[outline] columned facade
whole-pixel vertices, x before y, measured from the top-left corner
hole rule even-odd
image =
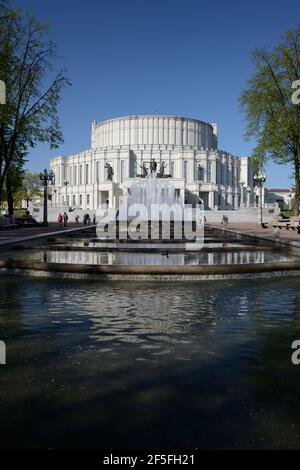
[[[91,149],[74,155],[56,157],[51,160],[51,168],[55,174],[55,186],[52,192],[53,205],[59,206],[64,205],[76,209],[95,210],[104,205],[108,207],[117,207],[121,196],[128,190],[131,181],[143,173],[143,166],[148,168],[153,158],[157,164],[157,170],[164,166],[164,178],[168,178],[184,197],[186,203],[203,202],[205,209],[236,209],[242,204],[249,205],[253,203],[253,170],[250,158],[233,156],[227,152],[218,149],[217,136],[217,125],[194,119],[175,116],[128,116],[92,124]],[[109,175],[108,166],[112,171]]]

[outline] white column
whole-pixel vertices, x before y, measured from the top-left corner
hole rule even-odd
[[[113,189],[109,190],[109,206],[110,208],[113,207],[113,190],[111,190]]]
[[[210,191],[209,194],[209,204],[208,202],[209,208],[213,210],[214,208],[214,191]]]

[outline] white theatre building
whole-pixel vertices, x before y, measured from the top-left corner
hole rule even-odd
[[[218,148],[217,125],[190,118],[174,116],[146,115],[144,116],[129,116],[92,123],[91,149],[69,156],[59,156],[52,159],[50,165],[55,174],[55,184],[52,190],[52,206],[67,206],[74,209],[95,210],[104,205],[108,207],[117,207],[121,196],[129,191],[136,178],[141,178],[154,160],[159,174],[159,171],[166,185],[172,186],[186,203],[202,202],[205,209],[234,209],[252,204],[254,200],[252,163],[250,157],[238,157]]]

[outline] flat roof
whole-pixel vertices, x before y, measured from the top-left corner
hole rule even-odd
[[[114,118],[108,119],[101,121],[94,121],[95,125],[100,124],[111,121],[121,120],[125,119],[144,118],[158,118],[175,119],[188,120],[196,122],[200,122],[207,125],[212,126],[212,123],[199,119],[182,116],[176,115],[168,115],[147,114],[143,115],[127,115]]]

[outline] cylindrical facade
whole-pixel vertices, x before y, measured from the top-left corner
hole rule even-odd
[[[94,123],[92,130],[92,147],[97,148],[123,146],[154,145],[158,145],[187,146],[206,149],[217,149],[217,139],[212,125],[198,120],[174,116],[155,116],[130,116]]]

